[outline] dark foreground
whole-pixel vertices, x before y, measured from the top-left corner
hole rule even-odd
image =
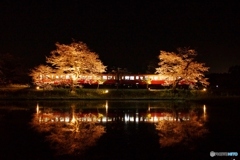
[[[20,113],[8,113],[6,118],[1,124],[1,140],[0,138],[1,146],[0,159],[4,160],[15,159],[13,160],[24,159],[32,159],[36,160],[51,159],[79,159],[102,160],[111,159],[118,160],[135,159],[146,160],[150,159],[154,160],[161,159],[173,159],[183,157],[193,159],[204,159],[209,158],[209,149],[207,145],[207,142],[203,142],[202,146],[197,150],[192,151],[188,149],[180,148],[176,147],[176,148],[161,149],[158,141],[159,138],[155,129],[154,124],[139,123],[138,125],[134,124],[130,124],[127,128],[123,128],[125,124],[115,124],[107,125],[107,133],[100,138],[98,142],[97,147],[94,147],[86,151],[85,155],[63,155],[59,156],[55,155],[55,151],[51,149],[48,144],[44,139],[44,135],[37,134],[28,125],[31,115],[28,111],[21,111],[21,116],[17,115]],[[18,117],[18,120],[10,120]]]
[[[135,159],[146,160],[151,159],[155,160],[160,159],[213,159],[210,155],[210,151],[221,152],[236,152],[240,153],[240,138],[239,140],[240,131],[238,126],[240,119],[239,112],[240,114],[239,103],[234,102],[230,103],[216,103],[207,105],[209,119],[207,125],[210,132],[207,136],[200,141],[196,141],[194,147],[184,147],[181,145],[164,148],[160,148],[159,138],[153,123],[130,123],[127,125],[122,122],[105,124],[107,132],[100,138],[96,146],[89,149],[82,155],[70,155],[56,156],[54,150],[50,149],[49,145],[44,138],[45,135],[37,133],[33,129],[29,124],[32,118],[32,114],[35,112],[35,108],[24,108],[20,110],[10,110],[0,109],[0,159],[6,160],[11,159],[80,159],[98,159],[102,160],[113,159]],[[238,157],[214,157],[214,159],[239,159],[239,155]]]

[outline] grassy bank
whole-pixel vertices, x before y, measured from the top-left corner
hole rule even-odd
[[[59,88],[51,90],[38,90],[34,88],[24,87],[26,88],[16,88],[12,87],[10,88],[0,88],[0,99],[3,100],[61,100],[61,99],[65,100],[98,99],[133,99],[156,100],[197,100],[208,99],[219,98],[219,97],[212,95],[206,91],[194,90],[188,91],[190,90],[179,90],[174,93],[170,90],[166,89],[159,90],[137,89],[85,89],[87,88],[81,89],[76,89],[75,92],[72,92],[68,89]]]

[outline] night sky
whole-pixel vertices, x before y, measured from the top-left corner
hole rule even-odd
[[[73,39],[86,43],[90,49],[98,54],[104,65],[125,68],[132,72],[143,72],[150,61],[158,61],[159,50],[174,51],[179,47],[189,47],[196,50],[198,53],[197,61],[206,63],[210,68],[210,72],[215,73],[227,72],[229,67],[235,65],[240,65],[240,1],[236,1],[202,0],[198,2],[190,1],[173,1],[169,0],[161,1],[130,1],[117,1],[65,0],[17,0],[19,1],[2,0],[0,3],[0,53],[10,53],[27,59],[26,62],[30,66],[36,66],[45,62],[45,56],[49,55],[50,51],[54,50],[56,42],[67,44],[71,43]]]

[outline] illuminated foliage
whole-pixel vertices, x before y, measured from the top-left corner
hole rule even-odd
[[[50,56],[46,58],[47,65],[41,65],[35,68],[30,74],[33,78],[33,79],[35,83],[40,74],[45,75],[53,72],[60,75],[70,75],[69,79],[70,78],[71,78],[73,83],[79,76],[84,75],[95,77],[97,77],[96,75],[100,73],[105,72],[106,66],[105,67],[99,58],[99,55],[94,52],[90,51],[86,44],[82,42],[75,42],[75,41],[68,45],[64,44],[56,43],[56,50],[51,51]]]
[[[84,74],[91,75],[95,75],[99,73],[101,73],[105,71],[106,66],[104,66],[100,60],[98,55],[95,53],[89,50],[86,44],[82,42],[74,42],[69,45],[62,44],[56,43],[56,45],[57,49],[51,52],[51,54],[47,59],[47,63],[51,64],[52,66],[56,68],[59,73],[64,73],[74,75],[72,76],[77,77],[80,75],[86,75]]]
[[[199,120],[198,121],[196,117],[188,121],[182,121],[184,122],[176,121],[166,121],[168,120],[160,121],[156,126],[156,128],[159,132],[160,139],[160,143],[161,147],[167,147],[179,145],[184,146],[193,147],[194,145],[195,140],[196,140],[205,136],[208,132],[204,125],[204,122]]]
[[[178,48],[178,53],[172,52],[160,51],[159,60],[161,61],[157,64],[161,67],[156,68],[156,73],[166,76],[170,83],[172,84],[173,88],[177,88],[176,87],[180,81],[184,81],[188,83],[191,83],[195,85],[198,83],[203,84],[201,85],[206,86],[210,84],[207,82],[207,78],[205,78],[204,73],[208,71],[209,67],[206,67],[204,63],[200,63],[194,60],[198,53],[194,50],[186,48]]]
[[[105,134],[104,127],[100,125],[98,125],[94,122],[79,122],[74,124],[57,122],[53,123],[49,122],[50,123],[40,123],[36,121],[35,120],[32,124],[37,130],[38,132],[47,134],[46,139],[50,144],[52,148],[53,149],[57,151],[55,152],[59,155],[70,154],[76,155],[74,154],[81,154],[87,149],[92,146],[94,146],[97,140],[101,137],[104,132]]]
[[[31,123],[32,127],[38,132],[44,134],[47,141],[50,144],[51,148],[55,150],[57,155],[76,155],[83,154],[85,150],[92,146],[94,146],[99,138],[105,133],[105,128],[96,121],[82,121],[74,117],[75,113],[74,111],[74,107],[72,107],[72,115],[71,120],[67,122],[65,121],[57,121],[56,119],[57,117],[53,115],[51,110],[47,111],[48,112],[47,114],[43,113],[40,112],[35,114]],[[48,116],[48,121],[43,120],[40,114],[44,114]]]
[[[45,75],[49,75],[56,72],[54,69],[46,65],[40,65],[36,67],[32,70],[31,69],[31,73],[29,74],[32,78],[34,81],[35,82],[37,82],[41,77],[41,76]]]

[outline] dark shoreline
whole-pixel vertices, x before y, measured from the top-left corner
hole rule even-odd
[[[40,90],[38,90],[31,88],[26,89],[20,89],[16,90],[10,89],[0,89],[0,101],[57,101],[61,100],[65,101],[76,101],[87,100],[91,101],[98,100],[135,100],[140,101],[144,100],[171,101],[176,101],[187,102],[191,101],[198,102],[218,103],[225,102],[240,102],[240,96],[218,95],[213,94],[208,92],[204,92],[200,90],[178,90],[178,92],[174,94],[169,90],[158,90],[136,89],[78,89],[73,93],[69,91],[69,89]]]
[[[211,104],[209,103],[219,104],[223,104],[230,103],[228,104],[235,103],[239,103],[240,101],[240,97],[223,97],[205,98],[198,98],[194,99],[194,98],[189,99],[185,99],[181,98],[182,99],[174,98],[150,98],[145,99],[143,98],[136,98],[138,99],[128,98],[106,98],[102,99],[98,98],[65,98],[57,97],[59,98],[54,97],[56,98],[4,98],[0,98],[0,102],[21,101],[43,101],[100,101],[104,100],[115,101],[157,101],[176,102],[189,102],[204,103]]]

